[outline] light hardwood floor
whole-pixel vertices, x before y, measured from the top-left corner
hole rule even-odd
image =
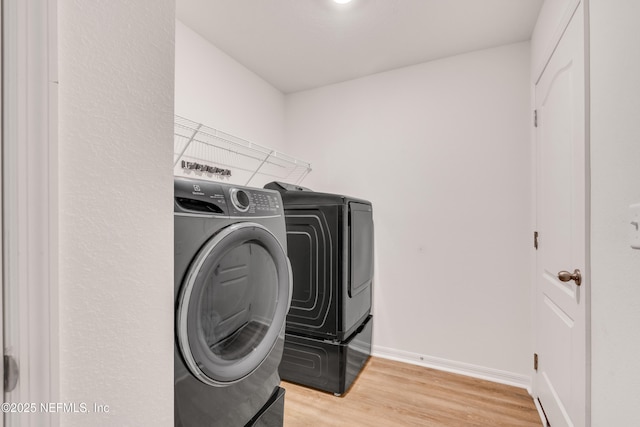
[[[507,426],[511,427],[522,426],[538,427],[542,425],[533,401],[526,390],[518,388],[403,363],[372,357],[349,391],[341,397],[286,382],[281,383],[286,390],[285,401],[285,427],[360,426],[470,426]]]

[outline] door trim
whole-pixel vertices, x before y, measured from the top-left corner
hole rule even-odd
[[[6,345],[10,345],[21,367],[21,376],[16,391],[5,396],[11,401],[42,403],[60,402],[58,306],[58,213],[57,85],[57,0],[2,0],[3,26],[3,95],[3,234],[5,254],[3,276],[4,284],[14,290],[10,297],[13,303],[3,302],[14,311],[8,318],[12,324],[5,323]],[[20,426],[59,426],[58,415],[35,412],[29,419],[20,418]]]
[[[585,292],[586,305],[585,310],[585,358],[586,356],[585,365],[586,369],[585,376],[585,427],[591,427],[591,367],[592,363],[591,342],[591,308],[592,300],[591,247],[591,153],[591,145],[590,130],[591,130],[590,85],[590,0],[583,0],[584,26],[584,98],[585,102],[584,109],[584,135],[585,149],[584,153],[585,173],[585,270],[583,275],[589,283],[589,285]]]
[[[4,264],[5,251],[4,246],[4,223],[3,182],[4,123],[3,109],[4,107],[4,52],[3,46],[4,40],[4,27],[3,23],[4,15],[4,0],[0,5],[0,335],[1,333],[0,343],[2,350],[2,363],[0,365],[0,377],[4,380],[5,376],[4,369],[4,350],[5,346],[4,339]],[[4,414],[0,418],[0,427],[4,427]],[[5,395],[3,386],[1,403],[5,402]]]

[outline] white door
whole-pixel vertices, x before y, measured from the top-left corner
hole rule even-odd
[[[584,26],[583,6],[579,5],[535,88],[535,98],[537,114],[536,142],[537,226],[539,241],[536,263],[535,303],[535,351],[538,356],[538,367],[535,377],[534,392],[552,426],[585,426],[588,420],[586,415],[587,383],[586,361],[587,353],[587,297],[590,284],[585,274],[586,268],[586,166]]]

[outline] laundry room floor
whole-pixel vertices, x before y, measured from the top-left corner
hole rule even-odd
[[[507,427],[525,426],[540,427],[542,424],[532,398],[524,389],[389,360],[372,357],[368,362],[350,390],[341,397],[286,382],[281,383],[286,390],[284,427],[361,426],[479,426],[503,426]]]

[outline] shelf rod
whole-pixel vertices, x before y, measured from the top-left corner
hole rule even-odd
[[[248,185],[249,183],[254,177],[271,156],[274,152],[276,150],[271,150],[271,152],[265,157],[261,163],[256,169],[251,176],[247,181],[245,185]]]
[[[239,149],[234,150],[230,148],[215,144],[216,143],[208,142],[198,139],[194,139],[192,140],[198,143],[203,144],[209,147],[227,152],[233,153],[238,155],[258,161],[263,161],[265,153],[263,152],[259,152],[264,155],[259,157],[254,155],[246,154],[241,152],[241,150],[249,151],[248,147],[240,145],[228,140],[221,137],[216,136],[212,136],[212,137],[225,143],[235,144]],[[270,164],[276,166],[283,167],[283,166],[273,162],[267,162]],[[269,157],[276,150],[272,150],[266,155]],[[209,159],[201,159],[207,161],[212,161]],[[204,134],[200,131],[200,135]]]
[[[177,158],[173,166],[175,167],[183,156],[189,146],[194,139],[202,125],[203,124],[198,124],[192,135],[182,151],[181,152]]]

